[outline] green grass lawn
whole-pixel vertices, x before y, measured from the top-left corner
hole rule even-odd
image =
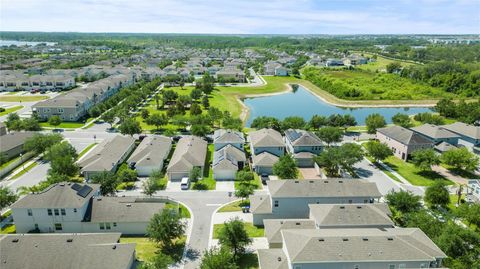
[[[258,255],[255,253],[247,253],[240,256],[238,261],[237,263],[240,269],[257,269],[259,268],[258,259]]]
[[[37,162],[32,162],[31,164],[25,167],[25,169],[23,169],[18,173],[13,176],[10,180],[12,180],[16,179],[20,177],[32,169],[37,165]]]
[[[153,241],[152,241],[147,237],[121,237],[120,239],[120,243],[136,243],[136,256],[138,260],[143,262],[148,261],[149,261],[155,257],[156,253],[159,249]]]
[[[23,106],[15,106],[11,107],[4,110],[6,111],[0,112],[0,116],[3,116],[14,112],[19,110],[23,108]]]
[[[165,208],[170,209],[172,209],[179,210],[182,217],[183,218],[191,218],[191,214],[189,210],[183,205],[178,203],[171,202],[167,202]]]
[[[41,95],[42,96],[28,96],[10,95],[4,95],[0,96],[0,101],[3,102],[31,102],[44,100],[49,99],[49,98],[50,97]]]
[[[16,228],[14,224],[8,224],[6,225],[5,225],[3,229],[0,229],[0,234],[14,234],[16,232]]]
[[[1,165],[0,166],[0,170],[1,170],[8,166],[12,163],[20,159],[21,158],[19,155],[18,157],[10,159],[10,160],[6,162]]]
[[[250,201],[248,200],[239,200],[227,204],[223,206],[217,211],[218,213],[231,212],[237,212],[242,210],[242,206],[250,205]]]
[[[431,171],[422,171],[413,165],[412,163],[406,162],[394,156],[390,156],[383,162],[389,166],[395,171],[402,176],[412,184],[418,186],[428,186],[432,185],[436,181],[441,181],[446,184],[449,185],[455,184],[453,182],[445,178],[439,174],[435,172]]]
[[[204,186],[206,186],[206,190],[215,190],[216,186],[216,182],[213,178],[213,170],[210,165],[213,158],[214,150],[214,146],[213,144],[209,144],[207,148],[207,156],[206,156],[204,168],[203,179],[200,180],[190,185],[190,189],[205,190]]]
[[[378,168],[388,176],[394,180],[401,183],[403,182],[400,180],[393,174],[382,166],[376,163],[372,157],[366,156],[367,159],[371,162]]]
[[[258,174],[254,173],[254,179],[251,183],[254,187],[254,189],[261,189],[262,184],[261,181],[260,176]],[[236,180],[235,179],[234,184],[235,190],[238,189],[239,186],[241,182]]]
[[[414,65],[414,63],[402,61],[391,60],[377,54],[377,58],[375,62],[371,62],[367,64],[355,66],[358,68],[364,70],[375,72],[375,71],[386,72],[386,66],[391,63],[396,62],[400,63],[402,67],[411,66],[409,65]],[[365,58],[366,57],[370,57],[374,56],[372,54],[364,53]]]
[[[57,126],[53,126],[51,125],[47,122],[40,122],[40,126],[48,128],[70,129],[74,129],[83,127],[85,124],[90,122],[93,123],[93,118],[89,118],[84,122],[63,122],[59,125]]]
[[[89,145],[81,151],[78,155],[77,159],[79,159],[89,151],[96,145],[97,145],[97,143],[93,143]]]
[[[254,226],[252,223],[248,223],[244,222],[244,226],[246,231],[247,231],[248,236],[253,238],[254,237],[264,237],[264,228]],[[213,230],[213,239],[218,239],[219,234],[220,230],[224,227],[224,224],[215,224]]]

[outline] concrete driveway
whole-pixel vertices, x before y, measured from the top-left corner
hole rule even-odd
[[[216,190],[219,191],[233,192],[235,191],[234,182],[232,181],[217,181],[216,184]]]
[[[314,168],[299,168],[299,171],[304,179],[322,179],[320,175],[318,175],[316,169]]]

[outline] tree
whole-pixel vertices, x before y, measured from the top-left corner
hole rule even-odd
[[[336,127],[326,126],[328,127],[321,127],[317,133],[318,137],[329,146],[331,145],[329,144],[340,142],[342,139],[343,134],[342,130]]]
[[[167,249],[171,249],[173,245],[175,239],[180,237],[180,236],[184,235],[186,227],[185,223],[181,219],[181,215],[173,209],[164,208],[161,213],[155,213],[151,219],[147,227],[147,234],[150,238],[158,244]]]
[[[138,121],[137,121],[133,118],[127,118],[120,124],[119,129],[122,134],[127,135],[133,136],[134,134],[138,134],[142,132],[141,126],[140,125]]]
[[[127,164],[123,164],[118,170],[116,173],[116,176],[119,181],[124,182],[132,182],[137,180],[137,175],[138,177],[136,170],[130,169]]]
[[[367,132],[371,134],[374,134],[378,128],[381,128],[386,126],[386,124],[385,120],[383,116],[377,113],[374,113],[367,116],[365,121],[367,128]]]
[[[200,265],[200,269],[236,269],[240,268],[235,264],[234,258],[230,251],[226,248],[212,248],[212,249],[205,251]]]
[[[208,116],[209,116],[211,120],[213,125],[215,126],[216,123],[221,122],[219,121],[223,118],[223,114],[218,108],[214,107],[210,107],[208,111]]]
[[[406,114],[398,113],[392,117],[392,122],[396,125],[398,125],[405,128],[409,128],[413,126],[413,125],[410,118],[411,117]]]
[[[247,198],[254,193],[254,187],[252,184],[245,182],[241,182],[238,186],[235,191],[235,196],[243,199],[242,200],[242,201]]]
[[[254,119],[251,125],[252,128],[261,129],[266,128],[270,128],[274,129],[278,131],[281,129],[280,126],[281,125],[278,119],[277,119],[273,117],[261,116]]]
[[[146,123],[150,125],[154,125],[155,126],[157,130],[161,127],[160,126],[168,124],[168,118],[165,114],[155,113],[153,114],[152,114],[147,118]]]
[[[146,195],[151,196],[157,191],[164,188],[159,182],[164,176],[164,174],[160,171],[162,170],[153,170],[147,180],[143,182],[142,187],[143,191]]]
[[[59,134],[46,134],[36,133],[25,141],[23,148],[26,151],[32,151],[36,153],[36,154],[40,154],[44,153],[47,149],[55,144],[60,143],[63,139],[63,137]]]
[[[145,262],[141,265],[139,269],[168,269],[170,265],[173,262],[171,257],[161,252],[157,252],[151,261]]]
[[[407,213],[416,211],[420,210],[422,206],[421,203],[421,196],[416,195],[409,191],[401,190],[396,192],[392,190],[392,191],[385,195],[385,200],[390,206],[403,213]]]
[[[370,141],[364,144],[368,154],[371,157],[377,162],[382,161],[388,157],[393,155],[392,149],[389,148],[387,144],[381,143],[377,141]]]
[[[198,89],[193,89],[190,94],[190,96],[193,100],[197,100],[201,98],[203,94],[202,90]]]
[[[46,159],[50,161],[50,168],[48,172],[50,174],[64,175],[68,177],[74,176],[78,174],[79,168],[77,164],[75,163],[78,155],[74,147],[67,141],[63,141],[49,147],[46,153]]]
[[[478,257],[480,254],[480,236],[472,230],[463,228],[455,224],[449,224],[442,230],[441,234],[437,237],[435,241],[439,248],[443,251],[450,257],[455,259],[459,259],[462,263],[462,268],[478,268]]]
[[[208,95],[204,95],[202,98],[202,105],[203,105],[206,110],[210,105],[208,97]]]
[[[343,115],[343,123],[342,125],[345,130],[349,127],[358,125],[355,119],[352,115],[348,114],[344,114],[346,115]]]
[[[106,171],[104,171],[97,174],[92,177],[91,182],[94,183],[100,184],[100,190],[101,194],[105,196],[108,195],[114,195],[116,192],[116,187],[118,186],[118,182],[115,176],[112,172]]]
[[[210,128],[208,126],[201,124],[196,124],[191,126],[191,133],[196,136],[202,137],[209,133],[210,132]]]
[[[41,130],[40,124],[39,123],[37,119],[33,117],[29,118],[27,118],[23,119],[21,124],[22,124],[23,129],[27,131],[37,131]]]
[[[237,259],[239,254],[243,254],[246,246],[250,245],[252,243],[252,239],[248,235],[243,223],[240,219],[236,218],[228,221],[224,223],[223,227],[219,230],[218,235],[219,241],[222,246],[228,248],[233,252],[233,256],[235,260]]]
[[[455,149],[451,149],[443,153],[441,157],[442,162],[457,169],[464,169],[468,171],[474,171],[479,164],[479,158],[480,157],[476,156],[465,147]]]
[[[297,178],[298,172],[298,170],[295,159],[290,154],[286,154],[286,155],[280,157],[278,161],[273,165],[273,174],[277,176],[282,179],[293,179]]]
[[[0,210],[1,210],[9,206],[15,202],[18,198],[18,196],[14,193],[8,187],[4,186],[0,186]]]
[[[387,64],[386,69],[387,73],[396,73],[400,71],[401,71],[402,67],[402,65],[398,62],[394,62]]]
[[[58,116],[54,115],[49,118],[48,122],[50,125],[55,127],[60,125],[62,122],[61,118]]]
[[[326,125],[327,123],[327,119],[323,116],[317,115],[313,115],[308,124],[309,126],[315,130],[317,130],[321,127]]]
[[[101,119],[102,120],[110,125],[110,128],[114,127],[112,126],[115,120],[115,115],[113,111],[113,109],[102,114]]]
[[[281,125],[284,130],[291,129],[304,129],[306,125],[306,124],[305,120],[301,117],[295,116],[289,116],[291,117],[287,117],[283,120]]]
[[[464,203],[458,207],[457,211],[460,216],[461,217],[467,221],[470,225],[473,224],[477,226],[478,228],[480,225],[480,204],[474,203],[470,204]]]
[[[448,190],[446,186],[443,182],[434,182],[434,184],[426,188],[424,200],[427,202],[432,206],[438,206],[445,207],[450,203],[450,199]]]
[[[198,104],[197,103],[193,103],[190,108],[190,114],[193,115],[198,115],[202,114],[202,110]]]
[[[141,116],[145,121],[149,116],[150,114],[148,110],[147,109],[143,109],[142,111],[141,109]]]
[[[201,170],[199,167],[193,167],[190,171],[189,173],[189,177],[190,181],[195,182],[196,182],[200,179],[202,175]]]
[[[324,167],[326,172],[328,176],[335,177],[340,176],[341,172],[344,171],[353,172],[353,165],[357,163],[363,159],[363,152],[361,146],[356,144],[350,143],[346,143],[338,147],[331,147],[326,149],[319,154],[315,159],[315,160],[320,166]]]
[[[412,163],[423,171],[431,171],[432,169],[432,165],[436,165],[440,164],[440,159],[434,150],[430,148],[426,149],[421,149],[417,150],[412,153]]]
[[[16,112],[8,114],[5,124],[9,131],[19,131],[23,129],[22,122],[19,116],[19,115]]]

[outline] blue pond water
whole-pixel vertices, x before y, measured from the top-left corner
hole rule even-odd
[[[387,123],[391,123],[391,117],[397,113],[402,113],[411,115],[423,112],[430,112],[431,108],[421,107],[380,108],[349,108],[339,107],[325,103],[300,85],[295,92],[290,92],[282,94],[262,97],[247,98],[243,101],[250,108],[250,114],[247,123],[248,127],[256,117],[263,116],[271,116],[280,119],[290,116],[301,116],[307,121],[315,114],[326,116],[333,114],[349,114],[355,117],[358,125],[365,125],[365,119],[369,114],[378,113],[384,116]]]

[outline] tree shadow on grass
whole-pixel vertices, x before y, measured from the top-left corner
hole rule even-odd
[[[370,171],[366,169],[360,168],[356,168],[355,170],[355,174],[359,177],[369,177],[373,175],[374,174]]]
[[[238,262],[237,263],[240,269],[250,269],[257,268],[259,267],[257,254],[253,253],[245,253],[238,258]]]
[[[185,242],[185,240],[179,240],[170,246],[166,247],[168,246],[163,247],[161,251],[165,254],[171,257],[174,262],[178,262],[182,260],[184,249],[186,245]]]
[[[446,180],[443,176],[434,171],[420,171],[415,174],[417,174],[430,180]]]

